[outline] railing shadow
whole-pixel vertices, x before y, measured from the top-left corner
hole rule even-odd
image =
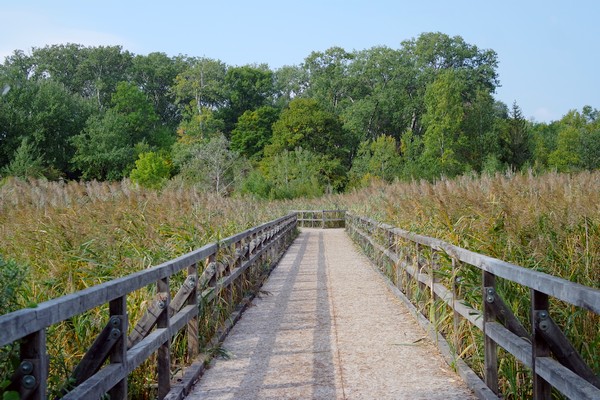
[[[495,398],[499,395],[498,356],[500,346],[532,371],[533,398],[548,400],[552,397],[552,388],[572,399],[600,399],[600,379],[585,362],[552,318],[548,303],[551,298],[600,315],[600,290],[592,288],[466,250],[439,240],[415,234],[346,212],[346,228],[351,238],[358,243],[389,280],[390,286],[415,314],[428,331],[450,364],[455,366],[462,377],[481,398]],[[466,323],[472,325],[482,333],[483,360],[484,382],[470,369],[461,357],[461,340],[458,327]],[[531,309],[528,321],[520,322],[509,306],[504,302],[497,289],[499,280],[523,287],[530,292]],[[478,295],[466,299],[465,294],[472,292],[475,287],[462,287],[465,272],[480,278]],[[443,327],[442,320],[448,321],[448,313],[449,309],[452,322],[444,327],[444,332],[438,331]],[[442,286],[441,279],[450,279],[451,287]]]

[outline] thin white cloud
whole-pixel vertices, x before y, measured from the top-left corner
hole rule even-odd
[[[87,46],[114,45],[121,45],[127,49],[134,47],[128,40],[113,34],[86,29],[63,26],[58,22],[36,12],[19,10],[6,12],[0,19],[0,37],[7,38],[0,43],[0,63],[16,50],[23,50],[28,55],[33,47],[43,47],[47,45],[73,43],[81,44]]]

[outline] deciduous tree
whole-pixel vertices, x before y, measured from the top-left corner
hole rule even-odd
[[[429,179],[442,175],[452,177],[464,171],[466,166],[460,156],[461,149],[466,145],[466,138],[461,129],[464,114],[463,99],[462,95],[465,88],[465,83],[457,72],[450,70],[440,73],[434,82],[428,86],[425,97],[426,113],[422,119],[426,129],[423,139],[424,147],[421,162],[428,174]]]
[[[400,176],[402,169],[402,161],[399,155],[395,139],[389,136],[383,135],[372,141],[366,141],[361,143],[349,174],[349,185],[352,187],[359,187],[368,184],[371,179],[376,178],[382,181],[389,183]]]
[[[231,149],[248,158],[254,160],[260,160],[263,156],[263,149],[270,143],[272,135],[272,124],[277,121],[279,114],[279,110],[270,106],[264,106],[252,111],[247,111],[239,117],[236,126],[231,135]]]

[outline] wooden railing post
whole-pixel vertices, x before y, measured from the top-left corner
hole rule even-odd
[[[46,350],[46,334],[45,330],[40,330],[29,335],[23,338],[20,347],[20,354],[21,362],[18,368],[19,380],[20,386],[17,388],[20,394],[20,398],[24,398],[36,400],[45,400],[46,398],[48,372],[49,362]]]
[[[170,338],[158,348],[157,366],[158,364],[158,398],[162,399],[170,392]],[[168,310],[170,299],[169,277],[165,277],[157,282],[157,291],[160,293],[166,293],[165,298],[160,305],[162,311],[157,321],[157,329],[168,329],[170,325],[170,320]]]
[[[488,322],[495,322],[496,320],[491,304],[494,300],[495,290],[495,275],[483,270],[482,274],[483,298],[483,312],[484,316],[483,320],[484,346],[485,380],[486,385],[496,394],[499,394],[498,377],[498,359],[497,344],[488,336],[486,326]]]
[[[417,298],[414,300],[417,304],[419,310],[422,311],[422,307],[418,300],[421,292],[424,288],[423,287],[424,284],[419,281],[418,276],[421,272],[422,263],[421,262],[421,246],[419,243],[415,243],[415,261],[416,273],[414,277],[417,289]]]
[[[440,321],[440,316],[438,310],[436,306],[435,281],[435,251],[431,248],[430,252],[428,274],[429,272],[430,284],[429,282],[430,294],[430,300],[432,303],[433,315],[430,315],[430,319],[433,319],[433,324],[437,332]]]
[[[187,356],[190,361],[196,358],[199,353],[199,340],[198,336],[199,324],[199,317],[197,313],[187,324]],[[187,301],[187,305],[192,305],[198,308],[198,272],[197,263],[194,263],[187,267],[187,275],[188,275],[186,284],[190,285],[192,288]]]
[[[124,364],[127,359],[127,342],[128,320],[126,296],[123,296],[109,302],[109,306],[110,322],[112,326],[111,337],[120,336],[120,338],[111,351],[109,357],[111,364]],[[110,398],[126,400],[128,395],[127,378],[124,378],[115,385],[109,392]]]
[[[546,319],[549,319],[549,305],[548,296],[531,288],[531,314],[532,336],[532,364],[533,386],[533,398],[536,400],[551,400],[551,385],[536,373],[536,359],[539,357],[546,357],[550,356],[550,350],[548,345],[541,335],[540,330],[545,329]]]
[[[459,327],[460,321],[456,306],[458,294],[457,293],[457,274],[460,267],[460,262],[456,260],[456,258],[452,257],[452,299],[453,321],[453,340],[454,350],[457,355],[461,353],[459,337]]]

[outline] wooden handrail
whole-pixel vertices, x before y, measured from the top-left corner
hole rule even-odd
[[[324,229],[327,228],[343,228],[345,223],[345,210],[334,209],[330,210],[294,210],[290,212],[297,214],[297,219],[299,227],[319,227]]]
[[[84,361],[74,372],[72,379],[78,386],[63,391],[64,399],[100,398],[104,393],[109,393],[112,399],[127,399],[127,375],[154,353],[158,353],[158,398],[165,398],[171,389],[169,364],[170,360],[169,342],[178,332],[187,327],[188,341],[187,358],[192,359],[198,355],[198,321],[202,313],[211,312],[205,305],[230,289],[234,285],[253,268],[263,270],[267,262],[272,266],[291,243],[296,231],[297,217],[295,212],[285,216],[250,229],[148,269],[39,304],[36,308],[23,309],[0,316],[0,347],[20,340],[21,364],[13,376],[9,389],[18,391],[22,399],[46,399],[49,368],[46,350],[46,328],[97,307],[108,304],[109,312],[107,325],[91,348],[99,353],[84,355]],[[144,316],[128,340],[128,319],[126,303],[127,294],[156,283],[159,296],[156,300],[154,311]],[[187,270],[187,277],[183,285],[190,285],[171,300],[170,276]],[[111,360],[109,364],[103,366],[105,359]],[[206,268],[199,268],[205,262]]]
[[[487,386],[480,396],[488,399],[491,391],[498,395],[498,363],[496,345],[501,346],[533,371],[534,399],[550,399],[552,386],[571,399],[600,399],[600,379],[582,359],[550,316],[547,298],[552,297],[600,315],[600,290],[516,265],[455,246],[440,240],[416,234],[346,212],[346,228],[352,238],[365,248],[380,255],[374,261],[382,263],[386,259],[393,264],[395,278],[406,275],[417,282],[423,288],[428,288],[434,297],[441,300],[459,316],[484,332],[485,368],[485,382]],[[432,266],[429,271],[422,262],[419,254],[422,247],[427,247],[435,254],[442,254],[452,260],[452,264],[465,263],[481,269],[483,303],[480,311],[462,303],[457,296],[456,281],[450,290],[434,280]],[[532,332],[527,332],[495,291],[496,276],[531,289],[531,320]],[[405,256],[415,252],[414,248],[409,248],[399,242],[408,242],[417,247],[415,258]]]

